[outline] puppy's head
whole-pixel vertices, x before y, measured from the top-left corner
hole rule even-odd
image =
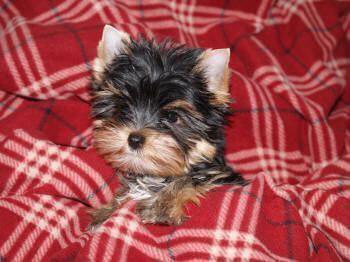
[[[180,46],[168,41],[164,41],[158,44],[154,41],[149,41],[142,38],[135,40],[131,39],[129,35],[110,26],[106,25],[104,29],[102,38],[98,46],[98,56],[94,63],[94,71],[92,83],[94,130],[95,147],[113,167],[125,172],[163,176],[178,176],[186,174],[191,167],[202,162],[211,162],[218,154],[222,154],[224,117],[229,111],[229,95],[228,91],[229,73],[228,65],[229,61],[229,49],[205,50]]]

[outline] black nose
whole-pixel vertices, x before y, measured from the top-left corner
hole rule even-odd
[[[145,140],[144,136],[141,135],[137,133],[131,133],[128,138],[128,142],[129,146],[133,149],[137,149],[141,147],[142,147],[143,143],[144,145]]]

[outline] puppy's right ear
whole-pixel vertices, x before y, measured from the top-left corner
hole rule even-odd
[[[112,61],[114,57],[124,51],[125,47],[131,40],[130,36],[127,33],[120,31],[109,25],[105,25],[103,31],[102,38],[98,45],[98,55],[94,62],[95,77],[102,73],[106,65],[108,65]]]

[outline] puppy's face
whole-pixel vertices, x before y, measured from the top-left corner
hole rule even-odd
[[[93,80],[93,101],[94,135],[95,147],[113,167],[125,172],[163,176],[178,176],[186,174],[191,167],[202,162],[210,162],[218,154],[222,154],[224,117],[228,112],[228,83],[229,73],[228,69],[229,55],[229,49],[209,50],[205,51],[176,45],[168,41],[158,44],[154,42],[141,39],[134,41],[126,33],[118,31],[110,26],[106,26],[98,48],[98,56],[95,61]]]

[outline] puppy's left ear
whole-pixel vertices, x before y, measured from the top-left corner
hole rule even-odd
[[[124,51],[126,47],[131,40],[130,36],[126,32],[120,31],[113,27],[109,25],[105,25],[103,30],[102,37],[98,45],[98,55],[94,63],[94,67],[95,75],[102,73],[106,65],[112,62],[116,55],[117,55]]]
[[[98,51],[98,57],[104,61],[107,64],[111,62],[115,56],[119,54],[124,51],[125,47],[130,41],[130,36],[126,33],[122,31],[120,31],[113,27],[109,25],[105,25],[103,32],[101,41],[99,42]]]
[[[218,99],[222,100],[222,102],[227,102],[229,94],[229,88],[230,72],[229,68],[230,54],[230,48],[225,48],[227,49],[222,49],[206,50],[202,55],[200,59],[200,66],[202,69],[204,71],[208,86],[208,90],[216,95]]]

